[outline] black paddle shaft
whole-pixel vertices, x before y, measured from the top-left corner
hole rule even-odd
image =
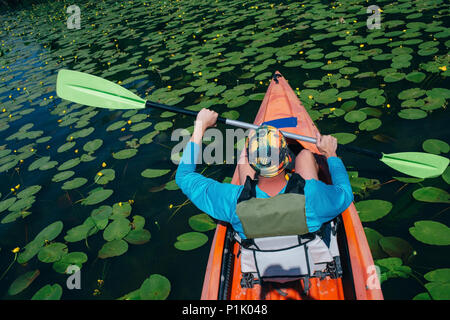
[[[146,101],[146,108],[155,108],[172,112],[177,113],[178,113],[194,117],[198,116],[198,112],[184,109],[176,107],[166,105],[154,102],[148,101]],[[219,116],[217,119],[217,121],[225,124],[227,119]]]

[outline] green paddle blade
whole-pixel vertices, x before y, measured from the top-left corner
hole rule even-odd
[[[63,69],[59,71],[57,79],[57,94],[60,98],[64,99],[87,106],[108,108],[109,109],[141,109],[145,108],[145,101],[130,91],[119,85],[99,77],[80,72]]]
[[[447,167],[450,159],[437,155],[419,152],[401,152],[403,153],[383,154],[381,161],[392,168],[410,176],[420,178],[429,178],[441,175]]]

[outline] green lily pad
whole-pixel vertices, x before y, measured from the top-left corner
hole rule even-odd
[[[85,178],[79,177],[65,182],[61,188],[61,189],[66,190],[70,190],[78,188],[82,186],[87,183],[88,180]]]
[[[400,258],[405,261],[412,255],[414,250],[410,244],[405,240],[398,237],[384,237],[379,239],[379,243],[384,252],[385,252],[392,257],[396,257]]]
[[[151,236],[150,232],[148,230],[144,229],[134,229],[136,230],[132,230],[125,236],[124,241],[125,239],[128,243],[138,245],[146,243],[150,240]]]
[[[439,282],[432,282],[425,284],[425,286],[431,295],[434,300],[450,300],[450,284],[449,282],[445,283]]]
[[[216,224],[212,219],[211,217],[206,214],[202,213],[202,214],[195,215],[189,218],[188,222],[192,229],[199,232],[204,232],[215,229],[216,228]]]
[[[450,228],[443,224],[439,222],[427,220],[424,220],[415,222],[413,227],[409,228],[410,234],[417,240],[426,244],[432,245],[436,245],[445,246],[450,245]]]
[[[406,75],[406,80],[411,81],[409,82],[419,83],[423,81],[426,77],[426,74],[416,71],[414,71]]]
[[[35,293],[31,299],[32,300],[60,300],[63,291],[62,287],[58,284],[52,284],[54,285],[47,284]]]
[[[62,257],[60,260],[55,262],[52,267],[55,271],[59,273],[64,274],[66,273],[67,269],[70,265],[76,265],[81,269],[83,263],[85,263],[88,259],[87,255],[83,252],[70,252]]]
[[[426,92],[425,90],[418,88],[413,88],[402,91],[398,94],[398,98],[401,100],[415,99],[420,97],[424,95]]]
[[[146,178],[153,178],[162,176],[170,172],[170,169],[145,169],[145,170],[141,172],[141,176],[145,177]]]
[[[10,286],[8,290],[8,294],[11,295],[16,295],[24,290],[39,276],[40,272],[39,270],[33,270],[35,271],[30,271],[18,277]]]
[[[364,227],[364,231],[370,248],[370,250],[374,259],[378,259],[383,258],[387,256],[386,254],[381,247],[379,243],[379,240],[384,236],[375,230],[370,228]]]
[[[361,111],[357,110],[355,110],[348,112],[344,117],[344,118],[346,121],[351,123],[360,122],[364,121],[367,117],[367,114]]]
[[[384,77],[384,81],[388,83],[391,83],[399,81],[405,78],[405,74],[403,73],[396,72],[388,74]]]
[[[360,217],[362,222],[368,222],[375,221],[383,217],[388,214],[391,210],[393,206],[390,202],[382,200],[366,200],[355,203],[355,205]]]
[[[381,125],[382,124],[381,120],[380,120],[376,118],[372,118],[364,121],[359,124],[359,129],[361,130],[372,131],[378,129]]]
[[[433,187],[425,187],[418,189],[413,192],[413,196],[416,200],[424,202],[439,203],[450,203],[450,194],[446,191],[439,188]]]
[[[76,166],[81,162],[80,158],[76,158],[68,160],[62,164],[58,167],[58,171],[64,171],[72,168]]]
[[[67,245],[60,243],[56,242],[44,247],[40,250],[38,254],[38,258],[41,262],[48,263],[52,263],[61,259],[68,251]]]
[[[208,241],[208,237],[205,234],[197,232],[189,232],[181,235],[177,237],[177,241],[174,245],[178,250],[187,251],[196,249],[202,246]]]
[[[76,143],[77,142],[68,142],[60,146],[57,150],[58,153],[61,153],[66,151],[74,147]]]
[[[95,139],[95,140],[90,141],[84,144],[86,145],[83,146],[83,150],[87,152],[93,152],[100,148],[103,144],[103,140],[99,139]]]
[[[130,131],[132,132],[136,132],[144,130],[149,127],[150,127],[152,123],[150,122],[142,122],[137,124],[136,124],[130,127]]]
[[[35,194],[41,190],[42,186],[38,185],[33,185],[23,190],[17,194],[17,198],[26,198]]]
[[[16,197],[11,197],[13,198],[9,198],[0,202],[0,212],[2,212],[10,207],[17,199]]]
[[[339,144],[347,144],[353,142],[357,137],[356,135],[349,133],[333,133],[332,136],[333,136],[337,139]]]
[[[110,197],[113,193],[114,191],[111,189],[101,189],[92,193],[86,198],[81,201],[82,206],[83,205],[94,205],[99,203],[105,200]]]
[[[107,226],[103,233],[103,237],[106,241],[119,240],[123,238],[129,233],[131,229],[130,222],[128,219],[124,218],[120,218],[113,221]]]
[[[241,106],[245,104],[249,101],[249,97],[245,96],[234,97],[229,103],[228,101],[227,107],[230,108],[236,108]]]
[[[399,117],[404,119],[411,120],[415,120],[425,118],[427,117],[427,113],[425,111],[418,109],[402,109],[398,114]]]
[[[179,186],[177,185],[175,180],[170,180],[172,181],[167,182],[165,186],[166,191],[167,190],[172,190],[170,191],[177,190],[179,189]]]
[[[104,185],[111,181],[113,181],[115,178],[115,173],[114,169],[104,169],[97,173],[97,174],[95,178],[95,183],[102,185]]]
[[[122,150],[112,154],[115,159],[123,160],[124,159],[128,159],[136,155],[138,151],[137,149],[126,149]]]
[[[18,200],[7,209],[10,211],[21,211],[26,209],[32,206],[32,205],[35,201],[35,197],[33,196],[31,196],[27,198],[23,198]]]
[[[115,203],[112,208],[112,214],[110,218],[111,219],[125,218],[129,216],[131,214],[132,208],[132,207],[129,202],[118,202],[120,203]]]
[[[433,282],[437,282],[450,283],[450,268],[443,268],[441,269],[437,269],[429,272],[424,275],[424,278],[428,281]]]
[[[428,139],[423,142],[422,147],[426,152],[435,154],[439,155],[441,153],[447,153],[450,151],[450,147],[449,144],[444,141],[436,139]]]
[[[158,131],[163,131],[168,129],[172,127],[173,125],[173,123],[169,121],[164,121],[157,123],[154,127],[154,129]]]
[[[126,241],[122,240],[115,240],[107,242],[106,242],[100,250],[98,254],[98,258],[102,259],[119,256],[123,254],[128,251],[128,245]]]
[[[143,282],[139,290],[141,300],[165,300],[169,296],[171,288],[170,281],[165,277],[161,275],[157,274],[153,274],[147,279]]]
[[[42,166],[46,164],[50,159],[50,157],[46,156],[44,157],[42,157],[36,160],[32,163],[30,165],[28,168],[28,171],[32,171],[38,169]]]

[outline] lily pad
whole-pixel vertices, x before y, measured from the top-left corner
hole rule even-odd
[[[106,242],[100,250],[98,254],[98,257],[102,259],[119,256],[123,254],[128,251],[128,245],[126,241],[122,240],[115,240],[107,242]]]
[[[206,214],[202,213],[202,214],[195,215],[189,218],[188,222],[192,229],[199,232],[204,232],[215,229],[216,228],[216,224],[211,217]]]
[[[411,81],[409,82],[419,83],[423,81],[426,77],[426,74],[416,71],[414,71],[406,75],[406,80]]]
[[[384,237],[379,239],[379,243],[384,252],[388,254],[392,257],[398,257],[405,261],[412,255],[414,250],[410,244],[405,240],[398,237]]]
[[[346,121],[351,123],[360,122],[364,121],[367,117],[367,114],[361,111],[357,110],[355,110],[348,112],[344,117],[344,118]]]
[[[169,121],[164,121],[157,123],[154,127],[154,129],[158,131],[163,131],[168,129],[172,127],[173,125],[173,123]]]
[[[102,146],[103,142],[104,141],[100,139],[96,139],[88,142],[83,146],[83,150],[87,152],[93,152],[100,148]]]
[[[97,174],[95,178],[95,183],[102,185],[104,185],[115,179],[115,173],[114,169],[104,169],[97,173]]]
[[[114,191],[111,189],[100,189],[100,190],[93,192],[86,198],[81,201],[81,204],[86,205],[94,205],[99,203],[105,200],[110,197],[113,193]]]
[[[171,288],[170,282],[167,278],[163,276],[158,274],[154,274],[144,281],[141,286],[139,290],[141,299],[146,300],[165,300],[169,296]]]
[[[123,238],[129,233],[131,229],[130,222],[129,220],[125,218],[120,218],[122,219],[117,219],[111,222],[106,228],[103,233],[103,237],[106,241],[119,240]]]
[[[405,119],[410,120],[414,120],[421,119],[427,117],[427,113],[425,111],[418,109],[402,109],[398,114],[399,117]]]
[[[372,118],[364,121],[359,124],[359,129],[361,130],[372,131],[378,129],[381,125],[382,124],[381,120],[380,120],[376,118]]]
[[[339,144],[347,144],[353,142],[357,137],[356,135],[349,133],[333,133],[332,136],[333,136],[337,139]]]
[[[208,237],[205,234],[197,232],[189,232],[181,235],[177,237],[177,241],[174,245],[178,250],[187,251],[193,250],[198,248],[202,246],[208,241]]]
[[[82,186],[87,183],[88,180],[85,178],[79,177],[65,182],[61,188],[61,189],[66,190],[70,190],[78,188]]]
[[[52,284],[54,285],[47,284],[35,293],[31,299],[32,300],[60,300],[63,291],[62,287],[58,284]]]
[[[88,259],[87,255],[83,252],[70,252],[62,257],[61,259],[53,264],[53,269],[57,272],[62,274],[66,274],[67,268],[71,265],[76,265],[80,268],[81,268],[83,263],[85,263]]]
[[[42,262],[47,263],[51,263],[60,260],[68,251],[67,245],[60,243],[56,242],[48,245],[44,247],[39,251],[38,255],[38,259]]]
[[[170,172],[170,169],[145,169],[145,170],[141,172],[141,176],[145,177],[146,178],[153,178],[162,176]]]
[[[151,236],[150,232],[148,230],[144,229],[134,229],[136,230],[132,230],[125,236],[124,241],[125,239],[128,243],[138,245],[146,243],[150,240]]]
[[[450,194],[446,191],[439,188],[433,187],[425,187],[418,189],[413,192],[413,196],[416,200],[424,202],[439,203],[450,203]]]
[[[8,294],[11,295],[15,295],[23,291],[24,290],[39,276],[40,272],[39,270],[33,270],[35,271],[30,271],[18,277],[10,286],[8,290]]]
[[[368,222],[375,221],[387,215],[391,210],[393,206],[390,202],[382,200],[365,200],[356,203],[355,205],[360,217],[362,222]]]
[[[423,142],[422,147],[426,152],[435,154],[439,155],[441,153],[447,153],[450,151],[450,147],[449,144],[444,141],[436,139],[428,139]]]
[[[126,149],[122,150],[112,154],[115,159],[123,160],[124,159],[128,159],[136,155],[138,151],[137,149]]]
[[[413,227],[409,228],[410,234],[417,240],[426,244],[432,245],[436,245],[445,246],[450,245],[450,228],[443,224],[439,222],[427,220],[424,220],[415,222]]]

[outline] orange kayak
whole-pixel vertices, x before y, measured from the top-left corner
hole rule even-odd
[[[379,300],[383,298],[372,256],[364,231],[353,202],[341,215],[342,224],[337,233],[339,251],[343,272],[341,277],[335,278],[327,278],[311,277],[308,284],[309,290],[304,290],[304,280],[291,281],[283,284],[267,282],[256,284],[251,288],[241,286],[242,277],[238,242],[234,240],[232,227],[223,222],[219,222],[216,229],[209,257],[203,285],[201,300],[306,300],[310,299],[319,300]],[[257,126],[268,122],[285,131],[314,138],[318,130],[295,93],[284,78],[277,71],[270,84],[254,122]],[[316,146],[310,143],[288,139],[288,144],[294,147],[304,147],[316,154],[320,154]],[[326,183],[330,183],[330,176],[325,161],[321,161],[319,178]],[[237,168],[232,179],[232,184],[240,184]]]

